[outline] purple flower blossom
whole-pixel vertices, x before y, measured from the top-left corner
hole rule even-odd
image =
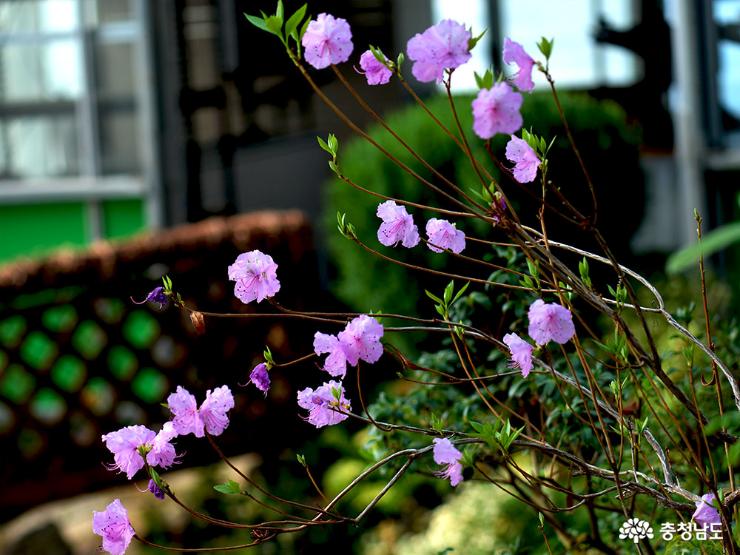
[[[168,468],[173,465],[177,456],[174,446],[169,442],[178,435],[174,428],[172,422],[166,422],[163,426],[159,433],[157,433],[150,445],[151,449],[147,454],[146,460],[149,465],[154,467],[158,466],[162,468]]]
[[[510,333],[503,336],[503,341],[509,348],[511,355],[511,367],[515,367],[520,369],[523,377],[526,378],[532,369],[532,358],[533,346],[520,338],[517,334]]]
[[[535,152],[526,141],[517,137],[512,135],[510,140],[507,144],[505,153],[508,160],[515,163],[513,171],[514,178],[520,183],[528,183],[533,181],[536,177],[538,168],[540,165],[540,160]]]
[[[522,45],[507,38],[504,39],[503,58],[504,63],[508,64],[515,63],[518,67],[518,72],[514,77],[513,82],[520,91],[528,92],[534,88],[534,83],[531,76],[535,60],[527,54]]]
[[[239,255],[234,263],[228,267],[228,275],[230,280],[235,282],[235,296],[246,304],[256,299],[259,303],[266,298],[274,296],[280,289],[280,283],[277,278],[276,271],[278,266],[269,255],[264,254],[258,250],[254,250]]]
[[[413,223],[413,217],[407,212],[405,207],[397,205],[394,201],[389,200],[378,205],[376,215],[384,221],[378,229],[377,236],[379,242],[385,246],[396,246],[400,241],[404,247],[411,248],[417,245],[420,239],[417,226]]]
[[[343,386],[340,382],[330,381],[315,389],[307,388],[298,392],[297,396],[298,404],[300,407],[309,411],[307,421],[318,428],[329,425],[333,425],[345,420],[349,416],[338,411],[347,411],[351,410],[351,406],[350,401],[345,398]]]
[[[357,365],[360,359],[364,361],[372,364],[378,361],[383,353],[383,347],[380,340],[384,332],[383,326],[374,318],[363,314],[350,321],[343,331],[338,334],[338,338],[347,360],[352,366]]]
[[[113,555],[123,555],[128,547],[135,532],[129,521],[127,511],[119,499],[116,499],[109,504],[103,512],[93,511],[93,523],[92,528],[94,533],[102,537],[102,549]]]
[[[502,82],[494,85],[491,89],[481,89],[472,104],[474,121],[473,126],[475,133],[483,139],[489,139],[498,133],[512,134],[519,130],[523,122],[520,110],[523,100],[522,95],[514,91],[508,83]]]
[[[347,359],[343,348],[338,338],[334,335],[325,334],[320,332],[316,332],[313,345],[316,355],[327,353],[329,354],[324,363],[323,369],[333,377],[344,377],[346,373],[346,365]]]
[[[228,386],[224,385],[220,387],[206,392],[206,398],[201,405],[199,411],[204,424],[205,429],[210,435],[215,436],[221,435],[230,422],[226,414],[235,405],[233,396]]]
[[[170,301],[169,297],[162,286],[158,286],[148,293],[145,299],[141,301],[137,301],[132,298],[130,299],[134,304],[141,305],[150,302],[156,304],[161,311],[168,306]]]
[[[455,225],[445,220],[433,218],[426,223],[426,233],[428,237],[427,247],[435,253],[441,253],[446,249],[458,254],[464,249],[466,245],[464,232],[457,229]]]
[[[178,386],[175,393],[168,395],[167,403],[174,417],[172,421],[174,428],[180,436],[192,433],[197,437],[204,437],[205,433],[215,436],[220,435],[228,425],[229,421],[226,413],[234,407],[234,398],[229,388],[225,385],[206,392],[206,398],[198,410],[195,397],[182,387]]]
[[[417,34],[408,41],[407,50],[410,59],[415,62],[412,68],[412,72],[416,79],[422,82],[442,81],[445,69],[454,69],[466,63],[471,57],[469,50],[469,42],[472,34],[463,25],[452,20],[444,20],[430,27],[421,34]]]
[[[177,435],[171,423],[166,423],[160,432],[156,434],[152,430],[140,425],[125,427],[102,436],[106,446],[114,455],[114,463],[111,468],[116,468],[120,471],[126,473],[129,480],[144,466],[144,459],[142,452],[146,455],[146,462],[151,466],[155,467],[168,468],[173,465],[177,456],[174,446],[169,442]]]
[[[197,407],[196,398],[181,386],[178,386],[175,393],[170,394],[167,399],[167,404],[173,415],[172,423],[176,431],[179,435],[187,435],[192,433],[197,437],[204,437],[204,427],[203,422]]]
[[[347,324],[344,329],[335,336],[318,332],[314,335],[314,350],[317,355],[328,353],[323,369],[334,377],[343,377],[346,373],[346,364],[357,365],[360,360],[373,364],[379,360],[383,352],[383,347],[380,341],[384,332],[383,327],[376,319],[366,315],[360,315]]]
[[[266,394],[270,387],[270,380],[266,363],[261,363],[254,367],[250,374],[250,382],[254,384],[259,390]]]
[[[563,344],[570,340],[575,334],[575,328],[572,319],[572,314],[567,308],[555,303],[545,303],[540,298],[530,305],[528,314],[529,322],[528,332],[538,345],[543,345],[552,340],[559,344]]]
[[[433,456],[435,463],[442,465],[446,465],[445,469],[439,472],[440,476],[450,480],[452,487],[457,486],[462,480],[462,464],[459,462],[462,457],[462,453],[456,449],[450,440],[446,438],[434,438]]]
[[[463,468],[461,463],[457,462],[448,465],[444,471],[442,471],[441,476],[446,479],[449,479],[451,486],[456,487],[463,479],[462,472]]]
[[[371,50],[367,50],[360,56],[360,65],[362,72],[365,76],[369,85],[383,85],[389,82],[393,74],[391,70],[377,59]]]
[[[148,485],[148,489],[157,499],[162,500],[165,498],[165,494],[163,490],[159,488],[154,480],[150,478]]]
[[[307,62],[316,69],[323,69],[330,65],[344,62],[348,60],[353,49],[352,34],[349,24],[345,19],[335,17],[329,14],[322,13],[310,22],[302,39],[302,44],[305,50],[304,55]]]
[[[712,493],[707,493],[702,496],[701,500],[696,502],[696,509],[692,516],[693,520],[704,527],[710,526],[712,524],[721,524],[721,519],[720,515],[715,505],[715,495]]]

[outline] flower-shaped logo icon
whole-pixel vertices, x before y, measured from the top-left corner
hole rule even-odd
[[[635,518],[631,518],[622,524],[619,530],[619,539],[630,539],[636,544],[641,540],[646,538],[651,539],[654,537],[653,530],[648,522]]]

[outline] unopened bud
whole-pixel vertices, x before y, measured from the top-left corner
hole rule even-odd
[[[205,321],[203,313],[198,311],[194,311],[190,313],[190,319],[193,326],[197,334],[201,335],[205,333]]]

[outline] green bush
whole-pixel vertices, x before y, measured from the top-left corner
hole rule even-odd
[[[335,179],[327,184],[325,224],[331,258],[336,267],[335,293],[357,311],[381,310],[412,314],[416,309],[421,288],[429,282],[401,267],[385,262],[350,243],[336,232],[336,212],[343,212],[356,227],[358,235],[368,245],[401,260],[415,261],[432,268],[441,267],[448,255],[436,255],[422,246],[412,249],[388,249],[379,244],[375,236],[379,223],[374,211],[380,200]],[[643,197],[643,179],[639,164],[639,131],[628,124],[622,109],[612,102],[595,100],[585,95],[564,95],[562,104],[572,130],[597,188],[600,206],[599,225],[618,254],[627,253],[629,239],[641,220]],[[425,204],[455,208],[397,166],[366,141],[358,138],[340,148],[339,165],[343,173],[360,185],[379,193]],[[415,105],[387,115],[387,121],[426,161],[466,189],[480,190],[479,182],[467,158],[419,106]],[[550,174],[554,182],[590,214],[590,201],[583,176],[568,143],[552,98],[545,93],[527,95],[522,111],[526,128],[548,139],[557,137],[551,153]],[[437,184],[429,172],[379,126],[375,124],[369,131],[372,137],[420,175]],[[450,129],[454,129],[454,121],[446,96],[429,100],[429,107]],[[500,173],[485,151],[483,143],[470,131],[468,137],[477,157],[498,178]],[[464,129],[472,130],[471,97],[456,98],[456,106]],[[510,195],[514,188],[508,179],[502,183],[522,215],[536,215],[536,207],[524,194],[520,200]],[[557,238],[577,242],[578,229],[566,229],[559,221],[552,234]],[[485,237],[488,231],[478,222],[456,222],[467,233]],[[508,136],[498,135],[492,142],[492,150],[505,163],[503,152]],[[435,214],[412,210],[421,235],[426,221]],[[529,184],[536,193],[540,185]]]

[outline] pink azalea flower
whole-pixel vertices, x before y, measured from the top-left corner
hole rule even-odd
[[[439,475],[444,478],[449,479],[452,486],[457,486],[462,480],[462,464],[459,462],[462,457],[462,453],[456,449],[450,440],[446,438],[434,438],[433,456],[435,463],[442,465],[446,465],[444,470],[440,471]]]
[[[466,245],[464,232],[457,229],[455,225],[445,220],[433,218],[426,223],[426,233],[428,237],[427,247],[435,253],[441,253],[446,249],[458,254],[464,249]]]
[[[169,442],[178,435],[174,428],[172,422],[166,422],[160,431],[151,443],[151,449],[147,455],[147,462],[150,466],[154,467],[158,466],[163,468],[167,468],[173,465],[177,456],[174,446]]]
[[[276,271],[278,266],[269,255],[262,254],[258,249],[239,255],[234,263],[228,267],[228,276],[231,281],[235,281],[235,296],[246,304],[254,300],[260,302],[264,299],[275,295],[280,289],[280,283],[277,278]]]
[[[344,377],[346,373],[346,366],[348,362],[354,366],[361,360],[372,364],[378,361],[383,353],[383,347],[380,341],[384,332],[383,327],[376,319],[366,315],[360,315],[347,324],[344,330],[335,335],[331,335],[317,332],[314,337],[314,350],[317,355],[328,353],[323,369],[334,377]]]
[[[175,393],[170,394],[167,399],[167,404],[173,415],[172,424],[179,435],[187,435],[192,433],[197,437],[204,437],[204,425],[198,409],[196,400],[194,396],[181,386],[178,386]]]
[[[254,384],[259,390],[266,394],[270,387],[270,380],[266,363],[261,363],[254,367],[250,374],[250,382]]]
[[[135,532],[129,521],[127,511],[119,499],[116,499],[109,504],[103,512],[93,511],[93,523],[92,528],[94,533],[102,537],[102,549],[113,555],[123,555],[128,547]]]
[[[353,49],[352,34],[349,24],[345,19],[335,17],[329,14],[322,13],[310,22],[302,38],[302,44],[304,48],[304,56],[307,62],[316,69],[322,69],[334,64],[338,64],[348,60]]]
[[[523,100],[522,95],[514,91],[508,83],[502,82],[494,85],[491,89],[481,89],[472,104],[474,121],[473,126],[475,133],[483,139],[489,139],[498,133],[512,134],[519,130],[523,122],[520,110]]]
[[[378,361],[383,353],[383,347],[380,340],[384,333],[383,326],[374,318],[363,314],[350,321],[343,331],[338,334],[338,338],[346,357],[347,361],[353,366],[357,365],[360,359],[364,361],[372,364]]]
[[[538,345],[543,345],[552,340],[559,344],[563,344],[570,340],[575,334],[575,328],[572,319],[572,314],[567,308],[555,303],[546,304],[540,298],[530,305],[528,314],[529,320],[529,327],[528,332]]]
[[[172,424],[179,435],[187,435],[192,433],[197,437],[204,437],[205,433],[215,436],[220,435],[228,425],[229,421],[226,413],[234,407],[234,398],[229,388],[225,385],[206,392],[206,398],[198,409],[195,397],[182,387],[178,386],[176,392],[168,396],[167,403],[173,415]]]
[[[505,37],[503,51],[503,62],[507,64],[515,63],[518,67],[518,71],[514,78],[514,83],[519,90],[526,92],[531,91],[534,87],[534,83],[531,76],[535,60],[527,54],[522,45]]]
[[[395,246],[400,242],[404,247],[411,248],[417,245],[420,240],[417,227],[413,221],[413,217],[407,212],[405,207],[397,205],[394,201],[389,200],[378,205],[376,213],[383,221],[378,230],[377,235],[379,242],[386,246]]]
[[[696,509],[692,516],[693,520],[704,527],[708,527],[712,524],[721,524],[721,519],[720,515],[714,504],[715,500],[715,495],[712,493],[708,493],[702,496],[701,500],[696,502]]]
[[[125,473],[129,480],[144,466],[145,461],[139,449],[143,446],[148,452],[146,461],[149,465],[167,468],[174,464],[176,456],[175,448],[169,442],[177,435],[171,427],[166,424],[158,434],[143,426],[139,425],[125,427],[113,432],[103,435],[101,439],[114,456],[114,463],[111,468]]]
[[[330,381],[315,389],[307,388],[297,393],[298,404],[300,407],[309,411],[307,421],[318,428],[336,424],[348,418],[349,416],[338,411],[347,411],[351,410],[351,403],[345,398],[343,386],[340,382]],[[339,392],[338,398],[334,395],[334,391]]]
[[[228,386],[224,385],[220,387],[206,392],[206,398],[201,405],[199,411],[204,424],[205,429],[210,435],[215,436],[221,435],[228,425],[229,420],[226,414],[229,410],[233,409],[235,404],[233,396]]]
[[[517,137],[512,135],[510,140],[507,144],[505,153],[508,160],[515,163],[513,171],[514,178],[520,183],[528,183],[535,180],[540,163],[540,160],[535,152],[526,141]]]
[[[527,377],[532,368],[532,358],[533,346],[523,340],[516,334],[509,334],[503,336],[503,342],[509,347],[511,355],[511,366],[516,367],[520,369],[523,377]]]
[[[410,59],[415,62],[412,68],[412,72],[416,79],[422,82],[442,81],[445,69],[454,69],[466,63],[471,57],[468,46],[472,35],[463,25],[452,20],[444,20],[408,40],[407,51]]]
[[[383,85],[388,83],[392,76],[391,70],[377,59],[371,50],[367,50],[360,56],[360,65],[362,72],[365,76],[369,85]]]
[[[455,462],[447,465],[446,469],[441,472],[440,476],[450,481],[451,486],[456,487],[463,479],[462,472],[463,468],[461,463]]]
[[[318,355],[327,353],[329,354],[324,363],[323,369],[334,377],[344,377],[346,373],[346,365],[347,359],[343,348],[338,338],[334,335],[325,334],[320,332],[316,332],[313,345],[315,353]]]

